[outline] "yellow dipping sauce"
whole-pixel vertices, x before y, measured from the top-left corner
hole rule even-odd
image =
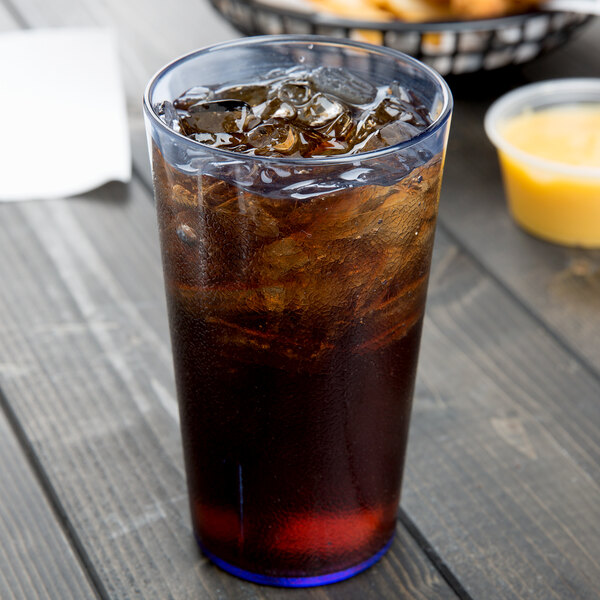
[[[498,129],[499,136],[518,151],[514,152],[506,148],[498,149],[511,213],[517,222],[530,232],[543,238],[563,244],[590,247],[600,247],[600,103],[595,104],[566,105],[526,112],[506,120]]]

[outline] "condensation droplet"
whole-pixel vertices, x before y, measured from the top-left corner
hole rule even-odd
[[[181,241],[187,244],[192,245],[196,243],[198,239],[197,235],[193,228],[186,224],[179,224],[176,229],[177,235]]]

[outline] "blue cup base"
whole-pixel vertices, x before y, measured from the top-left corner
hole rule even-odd
[[[197,540],[199,546],[204,555],[219,568],[239,578],[256,583],[269,586],[292,588],[314,587],[339,582],[349,578],[367,569],[381,559],[383,555],[387,552],[393,540],[393,535],[388,542],[376,553],[363,562],[343,570],[322,575],[291,577],[265,575],[244,570],[229,563],[216,556],[209,551]]]

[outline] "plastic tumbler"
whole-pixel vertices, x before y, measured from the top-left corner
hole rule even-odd
[[[258,583],[295,587],[319,585],[345,579],[375,563],[389,548],[395,529],[442,172],[452,105],[449,88],[436,72],[412,58],[386,48],[313,36],[272,36],[243,39],[196,51],[167,65],[149,82],[144,103],[152,166],[193,530],[203,552],[223,570]],[[378,86],[397,83],[428,111],[432,123],[411,139],[363,154],[306,158],[253,156],[210,147],[180,134],[159,111],[190,88],[254,84],[267,74],[300,66],[309,71],[326,66]]]

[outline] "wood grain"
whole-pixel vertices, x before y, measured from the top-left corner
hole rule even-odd
[[[600,466],[600,446],[597,433],[600,422],[600,384],[490,278],[484,276],[468,257],[457,252],[443,235],[438,237],[437,253],[424,331],[418,385],[407,460],[407,475],[403,506],[473,598],[597,598],[600,594]]]
[[[4,600],[47,600],[48,598],[82,600],[98,598],[88,579],[86,572],[76,556],[26,457],[4,415],[0,413],[0,512],[0,597]],[[24,367],[17,362],[0,360],[0,386],[8,379],[19,375]]]
[[[532,237],[516,226],[508,215],[496,155],[483,130],[483,117],[494,98],[515,86],[542,79],[579,76],[596,77],[600,75],[600,20],[596,20],[576,41],[540,61],[519,72],[511,71],[500,73],[475,90],[469,88],[468,82],[457,83],[458,92],[448,154],[440,216],[441,224],[541,323],[600,377],[600,251],[561,247]]]
[[[4,410],[12,411],[1,391],[0,392],[0,596],[3,600],[45,600],[54,598],[80,600],[97,598],[97,594],[72,546],[72,541],[65,532],[62,524],[48,498],[48,489],[44,490],[37,477],[5,414]],[[27,368],[12,356],[0,361],[0,390],[9,379],[22,375]],[[0,3],[0,32],[20,29],[18,18]]]

